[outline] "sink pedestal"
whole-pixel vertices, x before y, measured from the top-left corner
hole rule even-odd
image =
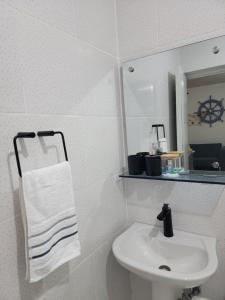
[[[178,293],[180,292],[179,289],[175,288],[171,286],[167,286],[159,283],[152,283],[152,300],[172,300],[177,300],[180,294],[182,293]]]

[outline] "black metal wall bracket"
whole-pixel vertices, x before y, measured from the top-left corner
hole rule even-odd
[[[163,134],[165,139],[165,128],[164,124],[154,124],[153,123],[152,128],[156,128],[157,137],[157,141],[159,141],[159,135],[158,130],[161,126],[163,129]]]
[[[19,155],[17,145],[17,139],[22,138],[34,138],[36,136],[35,132],[18,132],[16,136],[14,137],[13,141],[15,153],[17,165],[19,176],[22,177],[21,165],[20,164]]]
[[[38,131],[37,134],[39,137],[48,136],[55,136],[53,135],[57,134],[61,135],[63,145],[65,157],[66,161],[68,161],[68,157],[67,152],[65,141],[64,134],[60,131]]]
[[[22,177],[22,173],[18,150],[17,143],[17,139],[22,138],[35,138],[36,135],[35,132],[18,132],[16,136],[14,137],[13,141],[15,153],[17,165],[19,176]],[[49,136],[53,136],[57,134],[61,135],[64,151],[66,161],[68,161],[68,157],[67,152],[64,135],[61,131],[38,131],[37,134],[38,137]]]

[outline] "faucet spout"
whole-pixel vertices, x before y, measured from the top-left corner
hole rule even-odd
[[[164,227],[164,236],[169,237],[173,237],[173,231],[172,218],[171,209],[168,204],[164,204],[160,213],[157,217],[158,220],[163,221]]]

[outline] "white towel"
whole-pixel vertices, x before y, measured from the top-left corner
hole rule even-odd
[[[77,218],[73,194],[72,179],[70,166],[68,162],[64,162],[56,165],[23,173],[21,185],[21,197],[23,221],[25,230],[25,239],[27,278],[30,282],[35,282],[43,278],[55,269],[70,260],[80,255],[80,246],[78,234]]]

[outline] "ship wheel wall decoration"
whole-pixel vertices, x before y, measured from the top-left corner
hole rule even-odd
[[[209,96],[209,99],[203,102],[197,102],[199,103],[199,107],[197,112],[194,113],[197,114],[199,118],[201,123],[208,123],[211,128],[213,126],[211,125],[219,121],[222,122],[223,122],[222,117],[225,110],[223,103],[224,99],[223,97],[221,100],[219,100],[213,99],[212,96]]]

